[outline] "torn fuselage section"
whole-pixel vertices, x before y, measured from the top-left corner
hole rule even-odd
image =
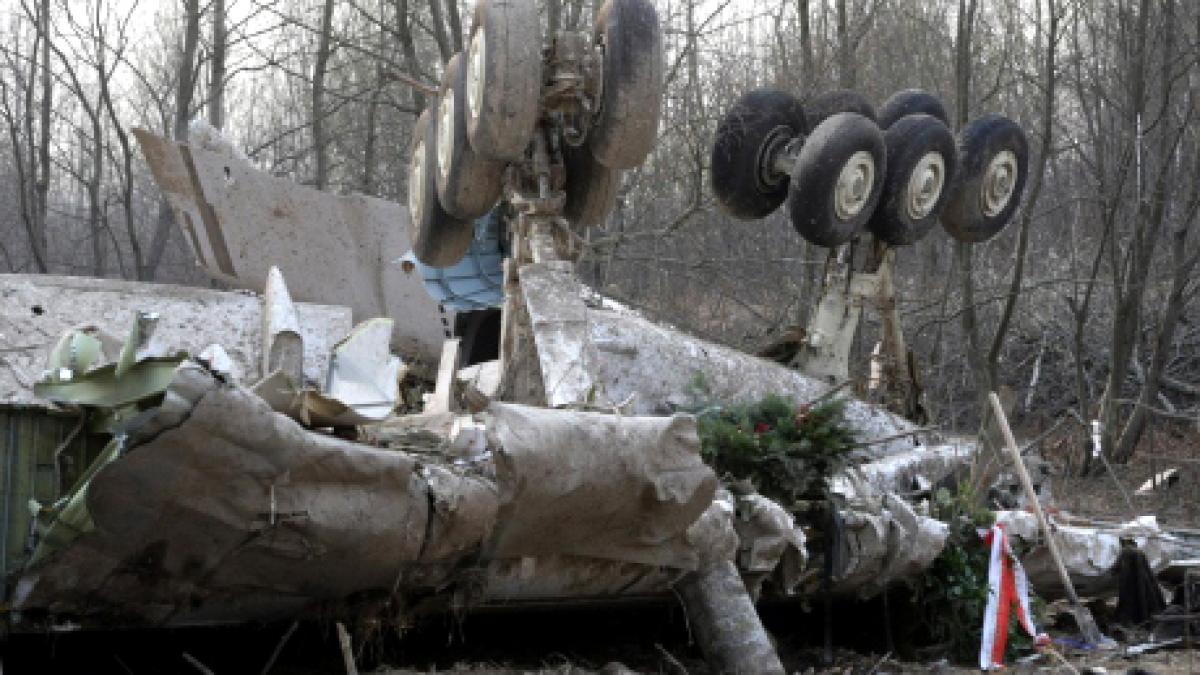
[[[483,459],[464,466],[385,447],[374,448],[303,428],[248,390],[226,382],[196,360],[180,365],[160,403],[142,417],[73,496],[74,516],[50,523],[16,585],[12,606],[30,620],[39,614],[83,620],[121,617],[135,624],[170,625],[277,618],[356,598],[418,597],[460,586],[480,585],[480,600],[512,601],[535,596],[564,598],[640,586],[647,592],[664,590],[673,578],[697,567],[703,541],[689,538],[686,531],[712,503],[717,479],[699,457],[694,421],[690,417],[640,418],[496,405],[484,415],[494,446]]]
[[[415,605],[451,606],[663,593],[710,550],[712,531],[734,538],[728,517],[698,535],[689,529],[711,507],[718,480],[700,458],[693,417],[635,417],[494,403],[477,415],[396,415],[405,365],[390,353],[391,319],[367,320],[340,339],[313,339],[303,317],[314,309],[292,302],[280,274],[272,269],[264,297],[209,292],[201,302],[160,303],[128,317],[126,341],[117,340],[120,319],[106,316],[102,326],[65,323],[66,308],[42,311],[66,328],[25,396],[40,409],[74,416],[105,444],[84,457],[83,469],[35,495],[30,516],[19,524],[25,554],[5,559],[8,621],[17,631],[62,626],[164,626],[235,622],[326,612]],[[235,318],[201,336],[177,329],[178,314],[217,309]],[[30,279],[26,295],[39,297],[46,290]],[[113,300],[84,294],[89,309]],[[28,298],[22,296],[4,311],[15,316]],[[189,350],[162,349],[183,342]],[[88,316],[75,307],[74,322]]]

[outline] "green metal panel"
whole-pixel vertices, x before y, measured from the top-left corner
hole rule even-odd
[[[29,554],[28,547],[32,516],[29,506],[30,500],[35,500],[45,507],[51,505],[71,486],[103,448],[106,437],[92,433],[81,422],[80,416],[31,408],[0,409],[0,529],[0,591],[0,600],[7,600],[10,577],[21,569]],[[58,459],[58,476],[55,467],[56,455]]]

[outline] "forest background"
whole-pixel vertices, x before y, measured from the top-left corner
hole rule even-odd
[[[939,230],[898,254],[900,313],[934,419],[945,430],[975,431],[981,392],[1007,387],[1026,433],[1058,429],[1074,472],[1090,470],[1083,420],[1101,419],[1106,453],[1125,462],[1156,432],[1193,444],[1200,421],[1200,324],[1196,302],[1200,238],[1195,231],[1200,197],[1200,2],[1159,0],[655,0],[666,35],[667,66],[659,144],[643,166],[626,173],[616,208],[604,226],[588,232],[580,273],[595,287],[664,321],[727,344],[752,350],[794,332],[814,307],[828,251],[804,243],[781,212],[755,223],[732,220],[715,206],[707,164],[717,123],[738,96],[755,87],[780,87],[805,100],[832,88],[854,88],[878,104],[896,90],[918,86],[943,97],[957,129],[984,112],[1003,112],[1027,129],[1032,154],[1023,205],[1006,231],[986,244],[959,244]],[[263,170],[325,190],[405,200],[410,131],[430,97],[444,64],[463,44],[471,23],[471,3],[444,0],[0,0],[0,272],[71,274],[210,286],[193,262],[130,132],[138,126],[183,140],[195,118],[207,119]],[[590,28],[595,0],[539,0],[546,32]],[[856,374],[862,376],[880,327],[868,317],[856,345]]]

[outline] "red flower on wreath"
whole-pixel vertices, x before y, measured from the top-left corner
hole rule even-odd
[[[797,409],[795,417],[795,423],[797,427],[803,426],[806,421],[807,421],[811,407],[809,404],[801,404]]]

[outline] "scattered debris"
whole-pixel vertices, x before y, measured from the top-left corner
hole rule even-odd
[[[1160,472],[1148,479],[1139,487],[1134,491],[1134,495],[1146,495],[1157,489],[1169,488],[1177,484],[1180,478],[1180,471],[1178,467],[1174,467]]]

